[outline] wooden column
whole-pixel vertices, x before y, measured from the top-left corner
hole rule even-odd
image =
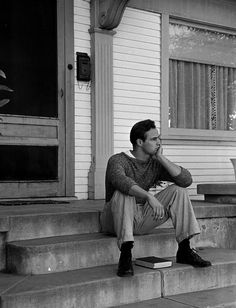
[[[92,162],[89,174],[89,199],[103,199],[105,196],[105,172],[108,159],[113,153],[113,80],[113,36],[116,32],[112,30],[119,25],[128,0],[91,0],[91,27],[90,31],[91,37],[91,54],[92,76],[91,88],[92,110]]]

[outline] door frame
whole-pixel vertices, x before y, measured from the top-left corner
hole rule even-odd
[[[11,181],[1,182],[0,187],[0,198],[9,199],[16,198],[65,197],[74,196],[74,122],[74,27],[73,0],[56,0],[57,6],[57,59],[58,63],[57,68],[58,94],[57,92],[58,112],[58,118],[48,118],[12,115],[12,116],[1,114],[0,119],[1,129],[3,133],[1,136],[0,144],[19,145],[31,145],[42,146],[46,145],[53,146],[58,146],[58,180],[30,181]],[[12,133],[12,129],[16,130],[16,135]],[[39,135],[35,131],[40,131]]]
[[[75,134],[74,125],[75,127],[74,118],[74,51],[74,0],[57,0],[58,4],[58,27],[63,27],[64,31],[64,37],[58,37],[58,41],[62,39],[64,42],[64,59],[61,59],[62,66],[57,72],[64,75],[64,84],[62,88],[64,92],[64,108],[65,138],[65,151],[64,155],[65,159],[64,169],[65,177],[65,196],[74,196],[75,192]],[[58,84],[58,91],[60,91],[60,87]],[[63,31],[58,31],[58,33],[63,33]]]

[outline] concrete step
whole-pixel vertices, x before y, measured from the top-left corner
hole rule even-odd
[[[1,300],[2,308],[65,308],[102,308],[137,302],[157,298],[164,297],[171,301],[175,300],[170,296],[184,293],[195,292],[212,289],[234,286],[236,285],[236,251],[210,248],[200,251],[201,256],[212,261],[212,267],[204,268],[194,268],[187,265],[175,264],[169,268],[154,270],[136,266],[134,267],[135,271],[134,277],[122,278],[116,276],[117,265],[110,265],[65,272],[31,276],[17,276],[6,274],[0,274],[0,282]],[[176,305],[177,308],[183,307]]]
[[[198,308],[221,308],[225,307],[230,308],[236,308],[236,285],[228,287],[214,289],[195,292],[181,294],[163,298],[158,298],[137,303],[116,306],[113,308],[175,308],[185,308],[189,307]]]
[[[40,204],[21,206],[0,206],[0,231],[7,232],[7,241],[13,241],[37,238],[65,235],[100,232],[99,216],[104,204],[104,200],[78,200],[68,203],[70,204]],[[193,203],[195,213],[198,220],[209,219],[216,218],[214,219],[232,218],[236,217],[236,206],[228,204],[223,205],[194,200]],[[170,220],[169,220],[160,227],[165,228],[172,228],[173,226]]]
[[[195,268],[181,264],[176,264],[176,266],[171,268],[166,268],[162,270],[162,274],[164,287],[162,294],[164,297],[177,294],[197,291],[214,288],[217,288],[234,285],[236,284],[236,250],[230,249],[208,248],[203,248],[197,252],[205,259],[211,261],[213,266],[206,268]]]
[[[136,276],[124,279],[116,276],[116,265],[105,266],[62,273],[47,274],[49,275],[25,276],[21,281],[17,281],[12,286],[7,289],[1,297],[1,308],[84,308],[103,308],[122,303],[127,303],[161,296],[161,276],[160,272],[147,270],[140,267],[136,269]],[[0,284],[6,280],[6,274],[0,274]]]
[[[28,240],[7,243],[7,271],[21,274],[44,274],[52,272],[59,272],[103,265],[117,263],[120,254],[117,245],[116,237],[98,233],[92,234],[75,235]],[[133,253],[133,257],[140,257],[148,255],[157,255],[161,257],[168,256],[172,256],[176,254],[177,246],[174,230],[162,228],[151,234],[138,236],[135,237],[135,247]]]
[[[168,297],[167,298],[175,302],[184,303],[185,305],[189,305],[193,307],[206,308],[221,308],[225,307],[230,308],[236,307],[236,285],[235,285],[227,287],[210,290],[206,290],[198,292],[194,292],[186,294],[181,294]]]
[[[104,202],[101,200],[92,202],[88,200],[82,201],[72,202],[68,204],[41,204],[22,206],[0,206],[0,230],[7,232],[7,241],[11,241],[55,236],[77,234],[99,232],[100,228],[99,220],[100,210]]]

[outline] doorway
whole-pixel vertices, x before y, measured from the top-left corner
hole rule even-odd
[[[68,170],[67,165],[69,159],[66,155],[68,143],[68,136],[66,119],[74,114],[68,114],[67,104],[71,103],[65,95],[66,75],[64,71],[67,59],[65,44],[65,12],[66,0],[2,0],[0,14],[0,37],[1,41],[0,56],[0,68],[6,75],[6,79],[1,79],[0,84],[4,84],[11,88],[14,92],[1,91],[0,99],[7,98],[11,100],[0,109],[0,198],[54,197],[61,196],[71,195],[72,188],[68,188],[67,173],[74,170]],[[71,161],[69,167],[72,168]],[[69,88],[67,92],[73,89]]]

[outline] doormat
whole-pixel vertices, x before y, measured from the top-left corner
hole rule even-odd
[[[49,200],[13,200],[11,201],[0,201],[0,206],[15,206],[30,205],[47,204],[66,204],[70,203],[69,201],[65,201]]]

